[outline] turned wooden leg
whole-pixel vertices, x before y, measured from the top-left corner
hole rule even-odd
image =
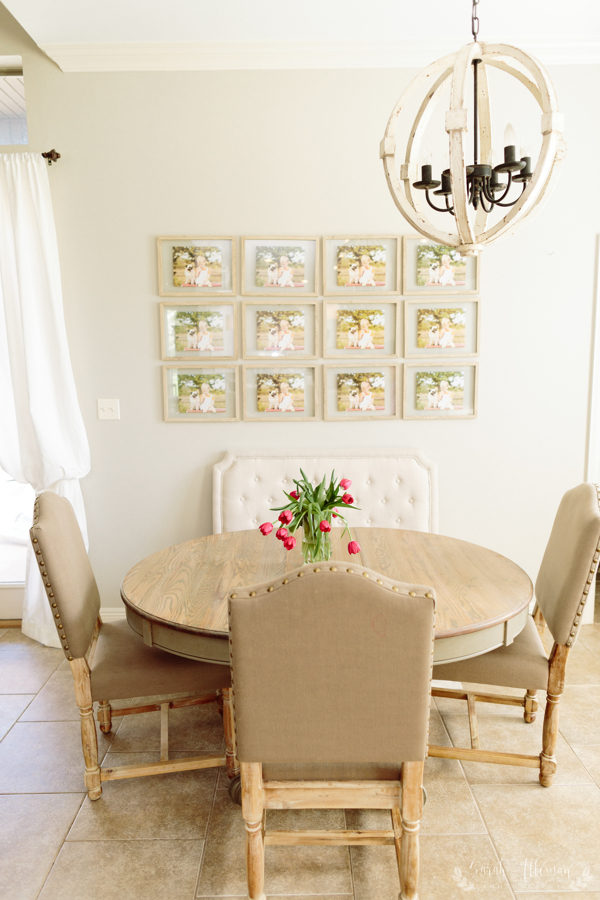
[[[537,709],[538,709],[537,692],[532,690],[527,690],[524,699],[524,721],[527,723],[531,723],[535,721]]]
[[[112,725],[112,711],[110,703],[108,700],[100,700],[97,715],[98,721],[100,728],[103,733],[110,733]]]
[[[233,697],[231,688],[227,688],[222,690],[223,704],[223,719],[224,735],[226,747],[226,768],[228,777],[231,779],[235,778],[240,772],[240,766],[237,757],[235,734],[235,727],[233,711]]]
[[[264,889],[264,811],[261,797],[262,787],[262,766],[258,763],[242,763],[241,768],[242,790],[242,809],[246,830],[246,855],[248,894],[249,900],[266,900]]]
[[[559,711],[558,705],[562,694],[553,694],[548,691],[547,695],[543,726],[542,749],[540,756],[540,769],[539,780],[542,785],[548,787],[552,784],[557,767],[555,752],[558,733]]]
[[[85,765],[84,780],[90,800],[97,800],[102,794],[100,767],[98,763],[98,753],[97,738],[92,705],[85,707],[79,706],[80,716],[82,746]]]
[[[418,896],[419,862],[419,839],[420,821],[422,814],[422,786],[424,762],[404,762],[402,768],[402,830],[400,872],[401,900],[417,900]]]

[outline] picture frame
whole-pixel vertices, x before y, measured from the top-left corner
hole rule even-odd
[[[158,292],[160,296],[193,297],[235,294],[237,286],[236,255],[236,243],[234,237],[220,237],[188,236],[158,236],[157,241],[158,281]]]
[[[460,356],[466,358],[476,356],[479,352],[480,318],[479,299],[466,299],[457,297],[456,299],[440,300],[432,300],[424,298],[419,300],[406,300],[404,308],[404,354],[406,358],[424,357],[441,358]]]
[[[257,364],[246,365],[242,369],[242,373],[245,420],[261,420],[274,422],[307,421],[315,421],[321,417],[319,398],[319,381],[320,371],[317,366],[289,365],[275,365],[266,360],[261,365]]]
[[[311,359],[319,356],[319,319],[317,311],[317,301],[300,299],[297,303],[285,300],[277,301],[267,298],[263,300],[247,300],[242,303],[243,356],[247,359],[269,358],[278,359]]]
[[[228,364],[213,366],[187,364],[182,366],[163,366],[163,389],[164,421],[169,422],[187,422],[218,423],[239,421],[239,406],[238,367]]]
[[[364,300],[327,300],[323,304],[323,354],[325,358],[338,357],[393,357],[398,355],[399,303],[389,299],[378,301],[374,299]]]
[[[203,359],[234,359],[238,354],[237,321],[237,307],[233,301],[214,300],[202,303],[179,302],[169,301],[159,303],[160,320],[161,358],[165,360],[186,360],[191,362]]]
[[[479,293],[479,257],[462,255],[456,248],[433,241],[427,238],[416,235],[403,237],[403,294],[408,295],[417,294],[443,296],[457,294],[468,295]]]
[[[324,365],[324,407],[326,420],[350,420],[361,421],[369,419],[388,419],[397,418],[399,413],[399,387],[400,367],[396,364],[386,364],[382,365],[370,360],[363,363],[355,360],[344,365]]]
[[[242,263],[242,280],[241,291],[243,295],[280,296],[290,299],[300,296],[316,297],[318,292],[319,241],[316,237],[243,237],[241,253]]]
[[[387,295],[399,292],[399,275],[400,265],[399,238],[390,235],[378,236],[355,235],[357,236],[327,236],[323,238],[323,295]]]
[[[404,419],[437,419],[474,418],[477,414],[477,385],[478,363],[471,361],[449,360],[434,363],[430,360],[405,364],[404,385]]]

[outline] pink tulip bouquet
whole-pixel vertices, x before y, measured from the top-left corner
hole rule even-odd
[[[331,555],[331,546],[330,535],[333,517],[337,518],[344,524],[344,532],[351,538],[350,529],[340,509],[359,509],[354,505],[354,498],[348,491],[352,482],[344,477],[337,482],[333,471],[327,485],[327,475],[314,487],[301,469],[301,480],[294,480],[295,489],[285,494],[289,502],[282,507],[272,508],[273,512],[280,512],[276,522],[266,522],[260,525],[259,530],[265,537],[276,527],[275,536],[281,541],[286,550],[292,550],[297,544],[295,533],[301,526],[303,530],[302,549],[305,563],[329,559]],[[361,551],[358,542],[350,539],[348,546],[348,554],[356,554]]]

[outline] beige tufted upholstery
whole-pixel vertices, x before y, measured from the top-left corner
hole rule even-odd
[[[271,507],[283,505],[285,498],[282,492],[291,490],[301,468],[311,480],[319,480],[334,469],[338,477],[349,477],[352,481],[351,491],[360,510],[346,512],[350,526],[393,527],[421,531],[437,532],[437,467],[416,450],[367,451],[334,451],[294,455],[263,451],[233,455],[228,453],[213,468],[213,533],[254,529],[262,522],[272,519]]]

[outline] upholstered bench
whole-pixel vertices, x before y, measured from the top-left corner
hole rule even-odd
[[[421,531],[437,532],[437,467],[416,450],[386,450],[365,452],[337,451],[312,453],[308,451],[297,455],[263,451],[235,455],[228,453],[213,468],[213,533],[253,529],[262,522],[274,519],[271,507],[281,506],[287,501],[282,492],[292,490],[301,467],[310,480],[319,481],[334,470],[338,478],[345,477],[352,479],[351,492],[361,510],[347,510],[347,519],[351,526],[391,527]]]

